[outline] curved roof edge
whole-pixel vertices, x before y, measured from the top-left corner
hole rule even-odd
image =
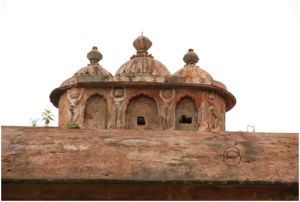
[[[221,94],[224,98],[226,102],[226,112],[230,110],[235,106],[236,102],[236,98],[227,90],[225,85],[218,81],[207,79],[196,78],[178,77],[167,77],[153,76],[145,74],[141,74],[137,75],[110,76],[94,75],[89,75],[75,76],[68,79],[62,83],[60,87],[53,90],[50,95],[50,100],[57,108],[60,96],[68,89],[75,87],[95,88],[96,87],[111,87],[122,86],[126,87],[149,88],[181,88],[214,90]]]

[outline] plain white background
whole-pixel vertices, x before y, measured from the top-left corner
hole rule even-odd
[[[86,56],[93,46],[98,46],[99,51],[104,55],[100,64],[113,74],[136,52],[131,43],[143,32],[153,43],[148,52],[161,62],[173,73],[184,66],[183,57],[189,48],[193,48],[200,58],[198,65],[211,74],[214,79],[224,83],[237,100],[236,106],[226,114],[226,131],[247,131],[247,125],[253,125],[256,132],[299,132],[300,98],[299,86],[300,52],[299,1],[201,1],[197,0],[167,1],[120,0],[102,1],[88,1],[1,1],[1,43],[0,47],[1,87],[1,125],[30,126],[30,119],[40,118],[43,109],[51,109],[55,115],[55,121],[50,126],[58,126],[58,109],[53,106],[49,99],[50,92],[89,62]],[[43,126],[43,122],[38,122],[38,126]]]

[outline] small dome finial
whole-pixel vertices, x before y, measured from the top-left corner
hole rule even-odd
[[[87,58],[89,59],[91,64],[89,65],[99,65],[99,63],[98,63],[102,58],[103,57],[101,53],[98,50],[97,46],[94,46],[91,51],[87,54]]]
[[[133,45],[139,54],[140,53],[147,52],[147,50],[151,47],[152,43],[147,37],[143,35],[143,32],[142,35],[135,39],[133,43]]]
[[[199,57],[198,56],[193,50],[194,49],[190,49],[188,50],[189,52],[184,55],[183,59],[186,64],[194,64],[198,62],[199,61]]]

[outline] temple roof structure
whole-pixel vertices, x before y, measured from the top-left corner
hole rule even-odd
[[[130,60],[125,63],[119,68],[114,76],[109,72],[97,63],[102,59],[102,54],[98,51],[97,47],[93,47],[93,50],[87,54],[95,56],[95,58],[90,57],[91,64],[79,70],[70,78],[66,80],[57,88],[52,91],[50,95],[50,100],[57,108],[60,96],[69,89],[76,87],[111,87],[120,85],[124,87],[142,86],[147,88],[151,87],[160,88],[182,88],[210,90],[215,91],[224,97],[226,104],[226,112],[232,109],[236,103],[236,98],[229,92],[224,84],[218,81],[213,79],[211,75],[206,71],[198,67],[196,64],[198,62],[199,58],[193,49],[189,49],[188,53],[184,56],[185,66],[172,75],[171,75],[169,71],[161,62],[154,59],[152,55],[147,52],[153,43],[144,35],[138,37],[134,40],[133,45],[137,51],[136,55],[133,55]]]

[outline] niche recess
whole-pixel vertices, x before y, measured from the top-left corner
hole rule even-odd
[[[197,112],[194,100],[192,98],[188,97],[182,97],[178,102],[176,106],[175,113],[175,130],[185,130],[196,131],[197,129],[197,121],[196,112]]]
[[[86,103],[85,111],[84,116],[85,117],[84,122],[84,128],[87,129],[106,129],[107,127],[108,108],[106,100],[101,96],[97,94],[90,97]]]
[[[151,98],[142,94],[140,95],[135,97],[131,99],[128,105],[125,116],[125,128],[128,129],[141,129],[156,130],[159,128],[158,125],[158,111],[156,102]]]

